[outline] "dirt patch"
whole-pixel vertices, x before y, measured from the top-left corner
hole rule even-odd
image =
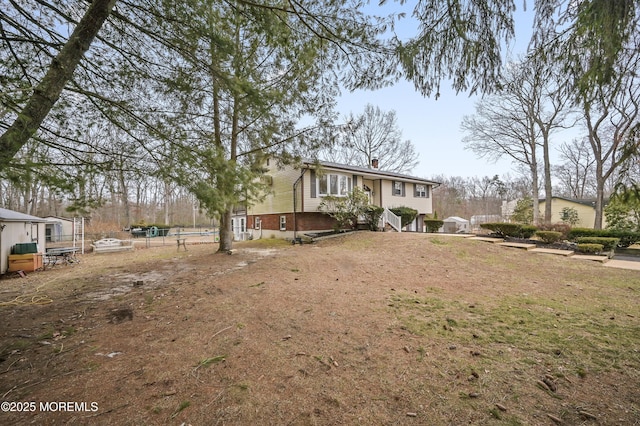
[[[25,412],[0,413],[2,424],[196,424],[555,424],[637,424],[640,414],[637,395],[640,384],[640,277],[636,271],[611,270],[598,264],[530,253],[457,237],[363,232],[306,245],[288,246],[273,240],[238,243],[234,255],[214,254],[215,245],[189,246],[189,251],[177,253],[174,246],[107,255],[86,255],[79,264],[0,281],[0,312],[6,325],[1,331],[0,396]],[[72,402],[74,406],[45,404],[59,401]]]

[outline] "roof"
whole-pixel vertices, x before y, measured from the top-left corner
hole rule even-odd
[[[562,200],[573,203],[584,205],[590,207],[595,207],[596,200],[594,199],[575,199],[557,196],[553,196],[552,199],[557,199]],[[547,200],[543,198],[542,198],[538,201],[540,202],[544,202]],[[604,202],[605,206],[608,202],[608,199],[605,199]]]
[[[69,218],[58,216],[47,216],[43,218],[46,220],[46,221],[51,223],[58,222],[62,221],[73,222],[74,219],[73,218]]]
[[[33,222],[42,223],[47,221],[42,218],[25,214],[8,209],[0,208],[0,221],[9,222]]]
[[[467,223],[470,222],[466,219],[459,217],[455,216],[451,216],[443,220],[445,222],[452,222]]]
[[[383,178],[390,178],[395,180],[406,181],[429,184],[437,186],[441,183],[430,180],[409,175],[398,173],[363,167],[331,162],[325,161],[304,160],[303,165],[308,168],[314,168],[318,165],[325,168],[330,169],[339,170],[357,173],[369,178],[374,178],[378,179]]]

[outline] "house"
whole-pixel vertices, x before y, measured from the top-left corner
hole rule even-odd
[[[501,208],[502,220],[505,222],[510,222],[516,208],[519,200],[515,199],[517,200],[509,200],[511,201],[503,200],[502,203]]]
[[[470,222],[463,218],[455,216],[447,218],[443,220],[443,225],[439,232],[450,233],[470,233]]]
[[[577,213],[577,223],[573,224],[572,227],[592,228],[594,227],[595,217],[595,200],[591,199],[573,199],[554,196],[551,201],[551,223],[559,223],[567,221],[568,218],[563,217],[563,209],[574,209]],[[546,204],[546,199],[539,199],[539,207],[540,217],[544,217],[544,213]],[[603,219],[602,227],[606,229],[606,218],[603,214]]]
[[[35,243],[37,253],[43,253],[45,249],[45,219],[6,209],[0,208],[0,274],[6,273],[9,268],[9,257],[12,253],[12,249],[17,244]]]
[[[333,230],[336,223],[334,219],[318,210],[325,195],[345,196],[356,187],[361,188],[367,195],[371,204],[383,207],[387,209],[404,206],[418,210],[418,217],[404,229],[408,231],[424,232],[424,217],[432,212],[432,189],[440,184],[430,180],[371,168],[359,167],[324,161],[304,161],[298,165],[278,165],[276,160],[268,159],[265,164],[266,173],[261,180],[270,187],[271,191],[261,203],[248,207],[246,225],[253,238],[295,238],[298,233],[319,233]]]
[[[243,241],[251,237],[251,232],[247,232],[247,214],[246,203],[242,202],[241,204],[234,207],[232,213],[231,221],[231,225],[235,241]]]
[[[51,242],[72,241],[74,232],[74,219],[54,216],[47,216],[43,218],[46,220],[45,230],[47,242]]]

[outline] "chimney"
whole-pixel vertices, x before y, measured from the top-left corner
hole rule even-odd
[[[378,169],[378,160],[377,158],[373,158],[371,161],[371,164],[372,168],[377,169]]]

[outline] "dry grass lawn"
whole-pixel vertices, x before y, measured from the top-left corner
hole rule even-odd
[[[557,425],[640,425],[640,273],[603,267],[598,263],[533,253],[460,238],[429,235],[362,232],[297,247],[273,240],[238,243],[235,255],[214,254],[215,245],[189,246],[188,252],[176,252],[175,247],[140,249],[135,252],[84,256],[81,263],[0,281],[0,395],[13,411],[0,413],[0,424],[221,425]],[[60,401],[78,403],[44,405]]]

